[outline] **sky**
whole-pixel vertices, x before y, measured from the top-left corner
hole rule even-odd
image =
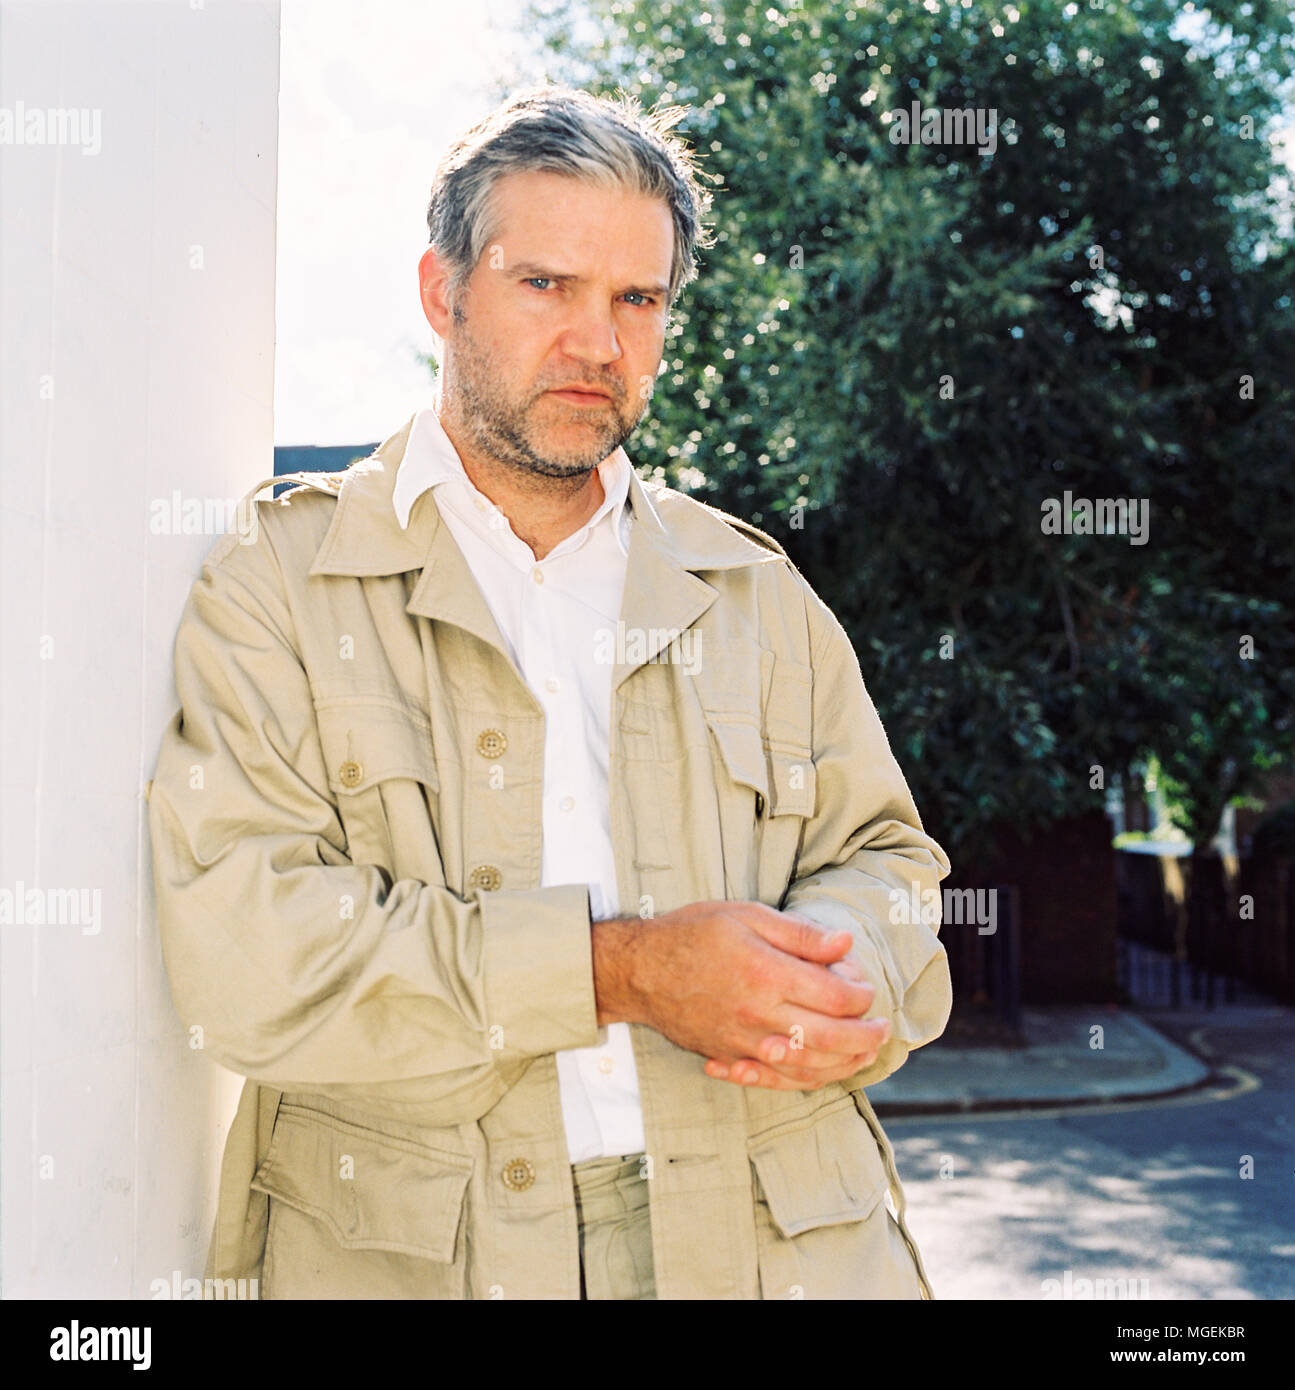
[[[432,338],[417,295],[417,263],[427,245],[426,205],[434,167],[452,138],[497,105],[502,92],[529,79],[535,71],[517,22],[523,0],[282,0],[278,213],[275,441],[278,445],[371,443],[385,438],[428,401],[432,377],[416,357],[430,352]]]

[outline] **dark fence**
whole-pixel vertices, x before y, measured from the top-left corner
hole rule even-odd
[[[1295,999],[1295,862],[1282,856],[1241,858],[1236,879],[1229,881],[1223,861],[1213,855],[1176,856],[1121,849],[1116,863],[1121,985],[1131,997],[1177,1007],[1187,998],[1209,1005],[1234,998],[1238,981],[1285,1000]]]
[[[1007,1029],[1019,1033],[1021,1029],[1021,960],[1019,892],[1013,885],[996,884],[984,890],[994,895],[995,915],[992,932],[982,930],[983,923],[956,919],[956,912],[950,912],[950,893],[956,890],[945,889],[945,912],[940,934],[948,956],[953,985],[955,1014],[979,1010],[990,1014]]]

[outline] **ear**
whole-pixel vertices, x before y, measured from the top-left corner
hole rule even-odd
[[[449,266],[435,250],[429,247],[419,261],[420,297],[424,313],[434,332],[443,340],[451,336],[453,321],[448,298],[450,274]]]

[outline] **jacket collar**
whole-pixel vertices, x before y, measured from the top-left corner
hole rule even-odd
[[[445,431],[435,408],[426,408],[415,415],[396,469],[392,498],[397,517],[403,527],[407,525],[411,508],[423,491],[450,483],[452,491],[438,494],[437,505],[443,515],[447,507],[454,511],[456,497],[471,496],[478,506],[491,506],[468,477],[456,448]],[[632,469],[624,450],[619,448],[598,466],[604,495],[601,504],[580,529],[584,534],[596,529],[605,518],[623,558],[627,554],[628,508],[628,482]],[[484,533],[494,548],[499,548],[499,537],[488,523]],[[474,507],[466,514],[469,525],[476,528],[481,520]]]
[[[345,471],[333,518],[308,573],[314,575],[377,577],[422,570],[406,608],[410,613],[458,625],[504,652],[506,645],[462,553],[440,517],[431,488],[414,502],[406,529],[401,528],[392,502],[396,473],[416,417],[412,417],[371,455]],[[711,606],[719,591],[695,573],[772,562],[781,557],[732,528],[718,512],[672,489],[642,482],[631,468],[628,503],[633,515],[621,620],[627,629],[642,629],[648,637],[642,660],[618,666],[613,675],[613,685],[668,645],[671,633],[687,628]]]

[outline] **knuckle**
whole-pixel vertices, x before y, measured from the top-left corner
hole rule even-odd
[[[760,1013],[758,1007],[748,994],[744,994],[737,1002],[733,1011],[733,1017],[739,1029],[744,1030],[759,1027]]]
[[[853,985],[837,976],[832,976],[826,994],[827,1007],[832,1013],[843,1016],[861,1012],[859,1008],[860,997],[859,986]]]
[[[725,1056],[734,1060],[742,1058],[745,1054],[745,1050],[743,1035],[740,1029],[734,1028],[729,1028],[724,1030],[720,1040],[720,1044]]]
[[[740,976],[748,988],[761,990],[768,987],[774,975],[776,959],[762,951],[749,951],[745,956],[740,969]]]

